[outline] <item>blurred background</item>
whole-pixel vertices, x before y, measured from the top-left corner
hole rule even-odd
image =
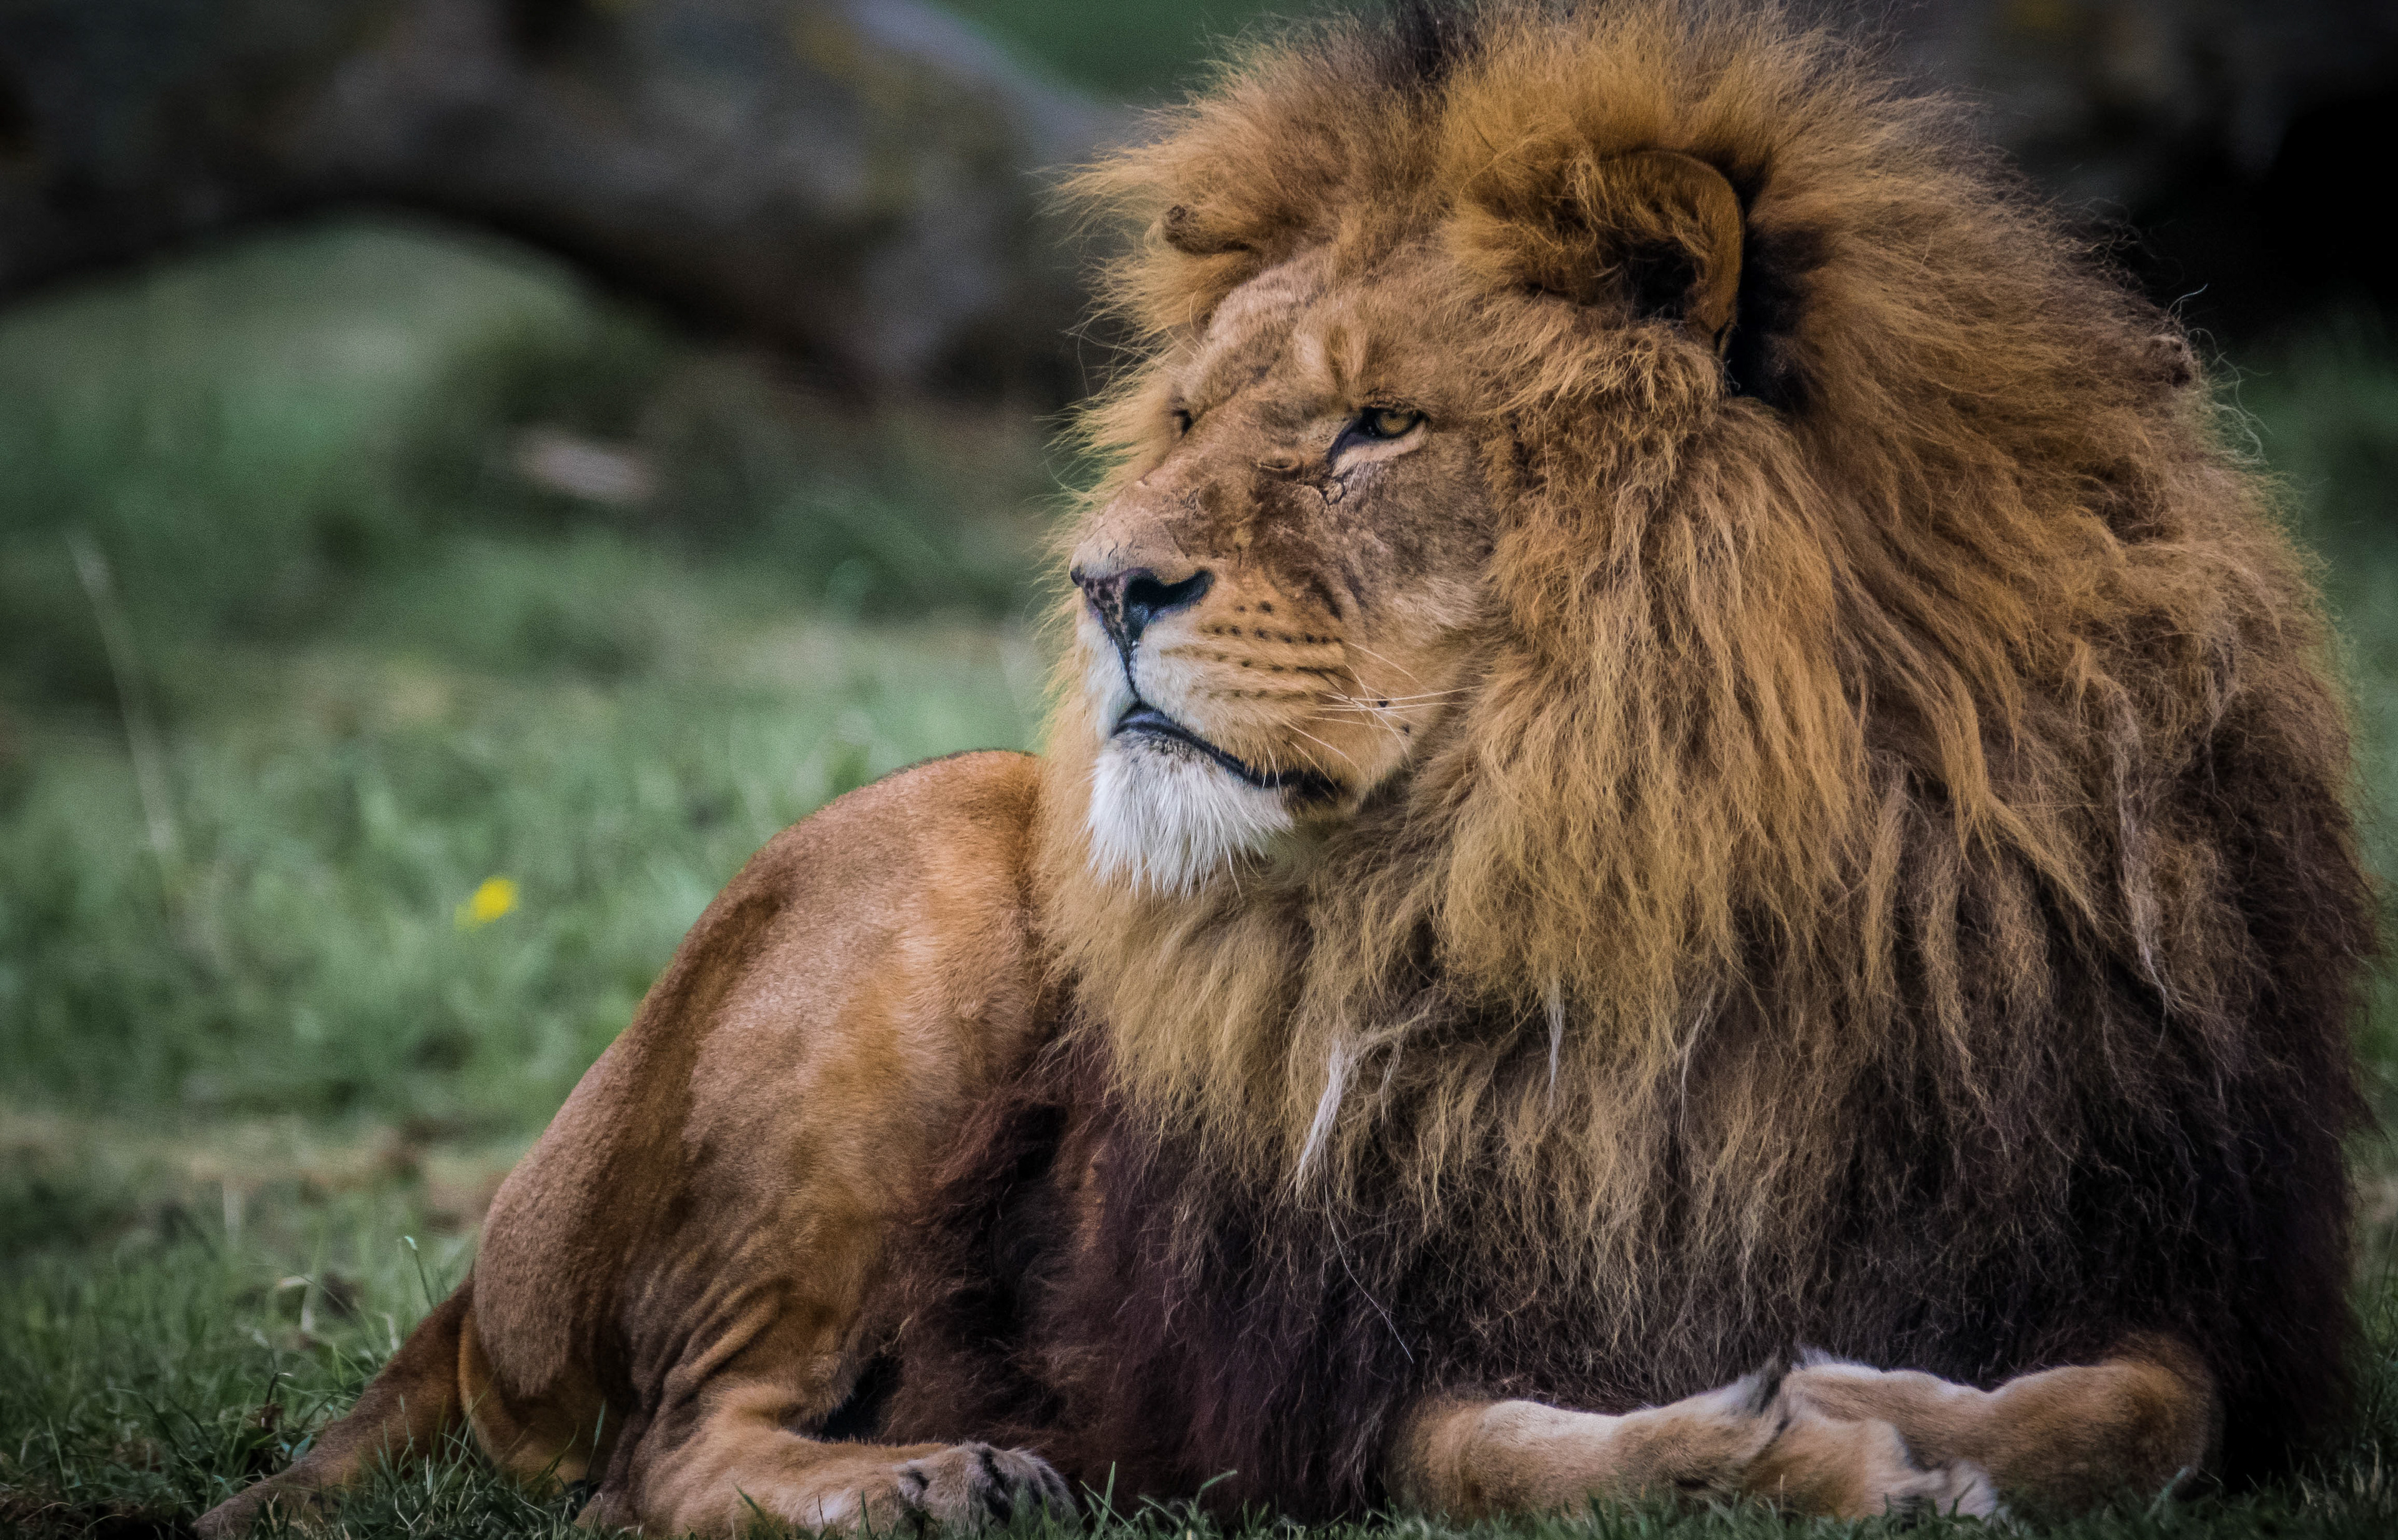
[[[1079,323],[1091,247],[1044,202],[1055,171],[1101,151],[1288,7],[1206,0],[0,0],[0,1529],[155,1532],[282,1457],[460,1272],[491,1187],[627,1016],[683,930],[754,847],[834,794],[929,754],[1031,742],[1044,685],[1042,542],[1079,468],[1051,443],[1061,414],[1108,372],[1111,341]],[[2149,291],[2189,320],[2321,565],[2353,688],[2369,844],[2383,876],[2398,875],[2398,273],[2375,225],[2398,88],[2398,7],[2359,0],[1945,0],[1866,15],[1897,66],[1974,101],[1988,131]],[[461,1479],[385,1501],[499,1515],[519,1530],[559,1520]],[[2365,1045],[2387,1109],[2398,1027],[2386,987]],[[2377,1233],[2398,1208],[2378,1146],[2360,1152]]]

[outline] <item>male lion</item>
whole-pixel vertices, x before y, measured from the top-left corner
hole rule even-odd
[[[1756,1497],[1808,1512],[2084,1506],[2202,1467],[2239,1480],[2279,1469],[2342,1407],[2351,1018],[2372,925],[2343,798],[2349,754],[2315,606],[2258,475],[2233,455],[2176,325],[2097,268],[1921,102],[1771,9],[1631,0],[1559,11],[1522,3],[1324,31],[1259,55],[1085,184],[1149,232],[1111,290],[1149,351],[1094,418],[1116,462],[1073,547],[1074,655],[1044,758],[965,754],[855,792],[771,843],[730,886],[497,1197],[474,1272],[302,1463],[211,1514],[211,1534],[462,1425],[510,1472],[592,1484],[587,1520],[724,1533],[760,1516],[829,1528],[1070,1506],[1069,1482],[1319,1518],[1401,1502],[1464,1517],[1640,1494]]]

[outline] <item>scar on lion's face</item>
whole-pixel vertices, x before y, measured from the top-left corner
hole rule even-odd
[[[1092,757],[1087,831],[1096,866],[1166,890],[1183,890],[1229,861],[1338,824],[1404,771],[1457,694],[1484,603],[1475,577],[1488,556],[1491,525],[1476,441],[1483,415],[1453,364],[1459,349],[1423,290],[1440,278],[1428,262],[1399,256],[1370,271],[1342,275],[1322,253],[1268,271],[1230,294],[1200,333],[1153,372],[1144,402],[1151,435],[1125,485],[1084,523],[1071,569],[1083,599],[1076,629]]]

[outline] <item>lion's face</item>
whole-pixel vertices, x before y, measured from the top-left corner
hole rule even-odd
[[[1483,607],[1483,574],[1491,543],[1489,500],[1478,467],[1475,392],[1454,362],[1463,352],[1438,318],[1456,310],[1422,303],[1439,275],[1430,260],[1403,257],[1346,276],[1322,252],[1268,271],[1233,292],[1195,339],[1163,362],[1139,401],[1151,437],[1118,493],[1085,523],[1070,571],[1084,600],[1077,630],[1093,758],[1088,825],[1095,863],[1168,890],[1185,887],[1236,855],[1343,820],[1399,775],[1455,693]]]

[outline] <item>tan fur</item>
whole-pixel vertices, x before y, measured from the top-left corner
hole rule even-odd
[[[1045,757],[943,761],[845,799],[771,844],[719,900],[495,1203],[474,1277],[300,1468],[219,1508],[203,1529],[236,1533],[264,1502],[351,1480],[378,1449],[424,1443],[464,1406],[484,1448],[520,1477],[598,1479],[593,1520],[725,1533],[760,1513],[812,1527],[968,1520],[1063,1492],[1038,1461],[965,1447],[830,1445],[804,1436],[852,1390],[890,1230],[921,1194],[943,1137],[1072,1008],[1139,1114],[1195,1138],[1230,1179],[1334,1214],[1375,1179],[1400,1192],[1388,1223],[1437,1228],[1473,1184],[1475,1237],[1534,1249],[1612,1344],[1695,1330],[1647,1279],[1671,1256],[1712,1258],[1706,1289],[1760,1300],[1837,1242],[1852,1100],[1903,1017],[1942,1029],[1923,1075],[1944,1113],[1996,1127],[2028,1070],[1973,1027],[1980,1005],[2028,992],[2055,910],[2207,1023],[2230,961],[2185,921],[2237,879],[2204,840],[2148,817],[2129,766],[2191,760],[2238,692],[2292,763],[2336,764],[2342,740],[2311,601],[2261,485],[2226,454],[2185,345],[2128,320],[2034,213],[1974,179],[1936,120],[1769,9],[1642,1],[1502,20],[1438,96],[1356,90],[1356,44],[1263,50],[1082,187],[1147,234],[1110,290],[1146,353],[1088,420],[1113,467],[1071,537],[1079,595]],[[2215,1438],[2216,1389],[2187,1344],[2162,1338],[1985,1390],[1832,1362],[1618,1416],[1445,1397],[1414,1409],[1389,1446],[1390,1487],[1462,1517],[1648,1493],[1758,1497],[1812,1513],[2089,1501],[2168,1481]],[[1744,251],[1793,228],[1812,231],[1811,410],[1789,413],[1724,389]],[[1138,698],[1249,771],[1118,727]],[[2004,967],[1965,959],[1952,918],[1972,878]],[[1134,582],[1190,593],[1128,643],[1115,633]],[[1689,293],[1645,312],[1643,251],[1685,256]],[[1378,406],[1422,414],[1406,435],[1360,441],[1354,426]],[[1765,945],[1787,962],[1760,1024],[1751,960]],[[1654,1202],[1667,1151],[1686,1165],[1687,1203]]]
[[[1988,1517],[1999,1511],[1995,1493],[1984,1469],[1954,1452],[1922,1465],[1893,1424],[1870,1415],[1832,1416],[1760,1396],[1751,1381],[1667,1405],[1613,1416],[1557,1410],[1528,1401],[1428,1404],[1409,1422],[1393,1452],[1393,1484],[1413,1505],[1467,1521],[1522,1513],[1576,1513],[1598,1496],[1619,1501],[1720,1502],[1746,1499],[1801,1512],[1850,1519],[1920,1510]]]
[[[1917,1372],[1880,1372],[1860,1365],[1823,1362],[1793,1373],[1784,1384],[1785,1398],[1802,1413],[1842,1422],[1879,1422],[1896,1426],[1915,1458],[1933,1466],[1964,1461],[1987,1473],[1997,1486],[2061,1510],[2083,1509],[2122,1490],[2158,1491],[2199,1470],[2216,1436],[2208,1375],[2185,1346],[2152,1337],[2127,1343],[2119,1357],[2095,1364],[2026,1374],[1987,1393]]]

